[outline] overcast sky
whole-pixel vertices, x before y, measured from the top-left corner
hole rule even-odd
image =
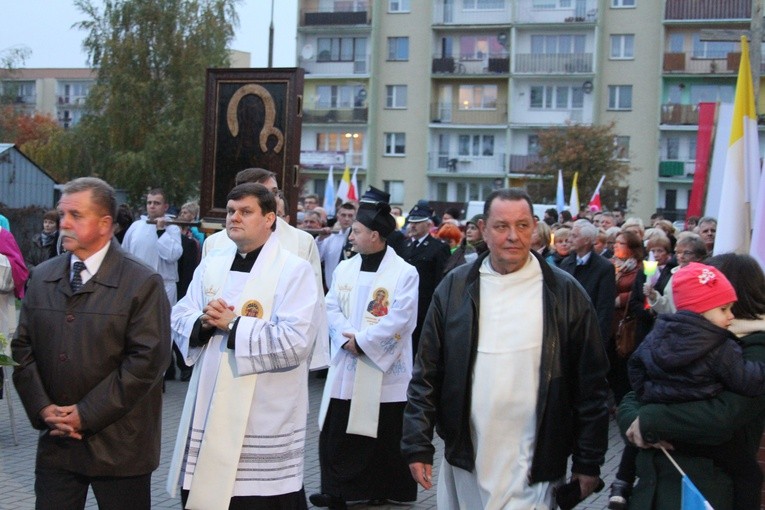
[[[87,67],[87,57],[81,46],[85,33],[72,27],[73,23],[84,20],[84,15],[76,8],[72,0],[0,0],[0,52],[19,46],[27,46],[33,53],[24,66],[30,68],[56,67],[54,68]],[[237,9],[240,21],[231,49],[251,52],[251,67],[266,67],[268,55],[268,32],[271,10],[271,0],[241,0]],[[275,28],[274,67],[291,67],[295,65],[295,46],[297,11],[297,0],[274,0],[274,24]]]

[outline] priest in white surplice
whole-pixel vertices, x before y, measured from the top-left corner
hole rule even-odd
[[[235,187],[227,197],[226,232],[234,242],[209,252],[197,269],[187,294],[172,310],[173,336],[189,365],[196,365],[189,388],[180,425],[168,485],[170,492],[175,491],[180,473],[184,506],[190,509],[245,508],[249,509],[306,508],[303,486],[303,466],[307,404],[307,361],[312,351],[314,339],[312,327],[321,312],[316,299],[316,282],[310,264],[283,249],[272,232],[276,218],[276,202],[273,194],[261,184],[246,183]]]
[[[400,451],[401,427],[412,363],[412,333],[416,324],[418,281],[417,271],[387,246],[385,240],[397,227],[387,202],[365,202],[362,197],[356,219],[351,228],[350,241],[359,255],[342,262],[336,268],[327,298],[327,309],[332,355],[320,411],[320,434],[321,493],[311,495],[310,502],[319,507],[344,508],[347,501],[416,501],[417,488],[409,473],[408,466]]]
[[[485,220],[478,221],[489,251],[470,264],[461,265],[447,275],[436,290],[424,323],[408,395],[401,448],[409,463],[413,478],[427,490],[432,486],[433,431],[436,427],[445,444],[437,490],[438,510],[466,509],[545,510],[557,508],[553,500],[556,489],[565,479],[568,457],[572,458],[571,486],[584,498],[603,484],[598,478],[608,444],[607,358],[601,342],[596,313],[583,288],[567,273],[549,265],[530,249],[535,223],[531,200],[525,190],[503,189],[490,193],[485,205]]]

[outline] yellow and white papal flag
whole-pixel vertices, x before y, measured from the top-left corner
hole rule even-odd
[[[753,208],[755,204],[760,173],[758,132],[748,44],[746,36],[741,36],[741,57],[735,95],[732,125],[723,179],[718,217],[717,232],[714,249],[714,255],[730,252],[741,254],[748,254],[750,248]]]

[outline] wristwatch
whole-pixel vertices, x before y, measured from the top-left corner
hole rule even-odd
[[[227,331],[230,332],[232,331],[235,325],[235,324],[239,317],[237,316],[235,316],[235,317],[231,319],[227,325]]]

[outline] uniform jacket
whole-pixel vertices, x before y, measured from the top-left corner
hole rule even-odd
[[[39,466],[63,469],[90,476],[133,476],[150,473],[159,465],[162,403],[162,378],[170,358],[170,309],[161,278],[137,259],[126,253],[113,239],[98,272],[74,295],[69,284],[70,255],[60,255],[36,267],[29,281],[27,294],[22,304],[19,324],[12,346],[13,357],[20,365],[14,369],[13,380],[31,423],[36,429],[49,430],[39,416],[40,410],[50,404],[78,406],[85,437],[82,441],[65,438],[55,438],[46,433],[40,436],[37,457]]]
[[[559,267],[573,276],[583,286],[596,310],[601,336],[604,341],[610,338],[611,332],[616,294],[616,288],[614,266],[610,261],[590,250],[590,256],[583,265],[577,266],[577,253],[572,253],[560,262]]]
[[[531,483],[556,480],[565,475],[568,456],[573,454],[573,471],[582,474],[597,475],[607,449],[608,413],[606,402],[608,361],[599,333],[595,312],[581,286],[567,273],[549,266],[537,255],[533,254],[539,260],[543,275],[544,330],[540,385],[537,389],[537,429],[534,457],[529,475]],[[432,463],[434,451],[431,441],[434,425],[445,443],[445,457],[450,464],[468,471],[474,468],[475,454],[469,425],[472,371],[477,350],[480,297],[479,269],[488,252],[472,263],[460,266],[447,275],[435,293],[423,327],[422,340],[415,363],[403,425],[402,451],[408,462]]]
[[[765,421],[765,395],[754,398],[748,397],[729,391],[725,391],[713,399],[675,404],[640,404],[634,393],[627,394],[622,401],[616,415],[619,428],[625,433],[636,417],[640,417],[640,429],[645,442],[654,443],[663,440],[681,440],[687,443],[706,444],[722,444],[732,440],[741,444],[756,457]],[[636,462],[638,480],[630,500],[630,508],[638,510],[680,508],[681,494],[681,476],[660,449],[641,449]],[[673,453],[675,460],[716,510],[731,510],[733,501],[732,484],[728,475],[714,465],[712,459]],[[765,362],[765,320],[761,320],[762,327],[741,338],[745,358],[750,361]]]
[[[417,326],[413,335],[413,345],[416,347],[420,334],[422,324],[433,294],[443,276],[445,264],[451,255],[448,245],[428,234],[419,247],[415,247],[417,241],[413,239],[408,240],[402,256],[404,260],[416,268],[419,275]]]
[[[756,396],[765,393],[765,365],[745,361],[740,347],[732,332],[719,327],[697,314],[687,311],[680,311],[674,314],[664,314],[659,317],[653,330],[630,358],[628,367],[631,385],[640,401],[666,403],[708,399],[720,394],[725,387],[743,395]]]

